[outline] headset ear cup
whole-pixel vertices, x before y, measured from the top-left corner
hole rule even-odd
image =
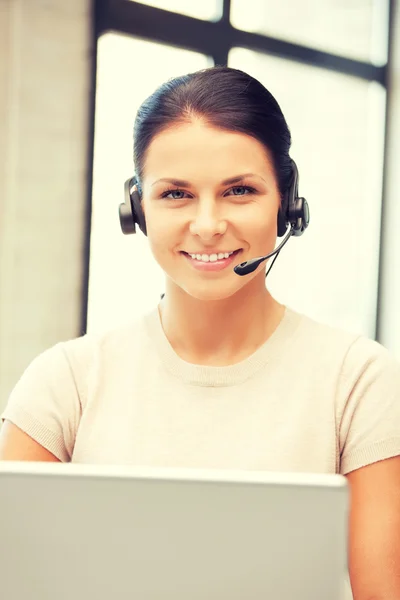
[[[294,236],[301,236],[308,226],[310,217],[308,204],[306,200],[298,195],[298,190],[299,176],[296,163],[291,158],[292,172],[292,180],[284,199],[283,206],[287,208],[284,213],[286,228],[290,226]]]
[[[147,236],[147,232],[145,219],[141,204],[140,197],[136,187],[137,182],[135,176],[125,182],[125,202],[119,205],[119,215],[121,228],[124,234],[136,234],[136,224],[138,224],[142,232]]]
[[[134,217],[136,222],[143,233],[143,234],[147,236],[147,230],[145,218],[141,202],[140,196],[138,192],[136,186],[131,193],[131,199]]]
[[[301,236],[309,224],[310,215],[309,211],[309,207],[306,199],[301,197],[297,197],[294,206],[289,209],[289,218],[293,228],[293,232],[294,236]]]
[[[124,188],[124,202],[119,205],[119,213],[120,223],[122,231],[125,235],[132,234],[136,234],[135,220],[132,205],[130,192],[132,184],[132,180],[128,179],[125,183]]]
[[[288,223],[283,210],[282,205],[279,209],[278,213],[277,224],[277,236],[279,237],[283,237],[287,231]]]

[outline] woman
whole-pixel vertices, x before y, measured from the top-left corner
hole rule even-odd
[[[294,166],[289,155],[291,135],[277,101],[258,81],[238,70],[216,66],[165,83],[141,106],[135,122],[134,145],[136,184],[132,191],[136,218],[147,235],[154,256],[166,274],[165,298],[144,317],[101,335],[89,335],[54,346],[34,360],[14,389],[2,418],[6,420],[0,436],[0,459],[9,460],[69,461],[91,463],[120,463],[153,466],[341,473],[347,477],[352,491],[350,565],[354,599],[400,599],[400,367],[387,351],[374,341],[315,322],[276,301],[265,287],[265,261],[249,274],[238,276],[233,267],[272,252],[285,227],[299,224],[288,222],[288,199],[293,188]],[[129,204],[121,211],[125,230],[129,229]]]

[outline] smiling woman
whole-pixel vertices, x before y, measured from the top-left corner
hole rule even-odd
[[[347,476],[352,488],[350,570],[355,599],[400,597],[400,486],[399,479],[400,433],[400,366],[382,346],[368,338],[320,323],[278,302],[265,285],[265,261],[242,277],[234,270],[242,263],[273,252],[277,237],[302,235],[308,223],[305,199],[299,197],[297,170],[290,156],[291,134],[277,102],[261,83],[241,70],[215,66],[167,81],[140,106],[134,126],[135,177],[125,185],[127,197],[120,213],[123,232],[134,233],[137,226],[146,234],[153,256],[165,275],[165,298],[123,326],[98,334],[89,334],[52,347],[32,363],[15,388],[3,416],[6,422],[0,437],[1,459],[30,459],[148,466],[337,473]]]
[[[138,179],[143,198],[141,204],[146,220],[149,243],[156,260],[167,275],[166,294],[170,299],[184,289],[190,299],[214,300],[231,297],[231,302],[239,300],[240,290],[245,288],[248,294],[251,285],[255,299],[260,294],[266,294],[264,270],[256,271],[250,278],[239,278],[229,266],[272,251],[276,240],[277,217],[281,200],[273,161],[261,142],[247,134],[218,128],[210,123],[206,115],[192,123],[183,123],[154,137],[145,152],[145,167]],[[177,173],[176,189],[166,188],[163,174]],[[216,274],[212,279],[199,278],[199,272]],[[233,253],[230,257],[218,260],[218,254]],[[249,173],[244,176],[235,175],[235,171]],[[194,259],[187,260],[187,254],[196,255]],[[232,181],[242,184],[232,187]],[[224,157],[216,162],[215,156]]]
[[[282,315],[282,307],[272,300],[265,287],[265,269],[255,270],[251,277],[239,278],[230,266],[270,252],[275,248],[278,221],[285,209],[286,195],[293,176],[289,153],[291,135],[276,99],[257,81],[234,69],[214,68],[197,73],[196,77],[184,76],[162,86],[139,108],[134,129],[134,160],[136,168],[136,188],[140,198],[140,208],[146,221],[146,231],[153,254],[166,275],[166,295],[170,300],[185,289],[189,303],[195,298],[209,301],[230,298],[232,303],[241,303],[240,290],[256,304],[261,296],[269,306],[271,321],[267,328],[274,327]],[[169,311],[166,303],[164,315],[166,328]],[[224,253],[233,253],[231,257],[217,258]],[[243,321],[243,329],[249,329],[249,324]],[[207,279],[199,277],[199,273],[207,274]]]

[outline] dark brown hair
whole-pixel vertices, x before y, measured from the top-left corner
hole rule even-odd
[[[256,79],[240,70],[223,66],[215,66],[171,79],[164,83],[149,97],[141,105],[137,113],[134,125],[134,156],[135,172],[138,182],[138,188],[140,193],[146,152],[153,138],[164,130],[175,124],[188,123],[195,118],[203,118],[209,125],[228,131],[240,132],[255,138],[268,149],[273,161],[279,189],[282,197],[290,185],[292,174],[289,152],[291,143],[291,135],[283,114],[277,102],[270,92]]]

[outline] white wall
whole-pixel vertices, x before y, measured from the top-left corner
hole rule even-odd
[[[4,405],[9,393],[24,369],[37,354],[62,339],[73,337],[79,333],[81,294],[83,228],[87,173],[86,161],[90,74],[90,0],[0,0],[0,399],[0,410]]]
[[[134,173],[132,135],[135,116],[142,101],[167,79],[212,65],[209,58],[201,54],[118,34],[109,33],[100,37],[98,44],[96,106],[93,181],[93,202],[88,311],[88,331],[92,333],[120,325],[146,312],[150,306],[156,305],[164,288],[164,274],[152,256],[147,239],[139,230],[137,235],[123,236],[119,221],[118,206],[124,199],[124,181]],[[126,76],[134,64],[134,77]]]
[[[400,150],[400,3],[395,1],[392,27],[394,35],[392,59],[390,73],[390,95],[388,111],[389,125],[387,140],[388,155],[385,182],[385,192],[383,222],[383,249],[381,269],[381,293],[378,307],[379,315],[378,339],[400,359],[400,236],[399,232],[400,224],[400,172],[399,168]]]
[[[320,321],[371,337],[375,336],[383,159],[385,104],[386,95],[383,86],[350,76],[243,49],[234,49],[229,55],[229,65],[244,70],[259,79],[271,92],[279,102],[292,134],[291,155],[299,169],[299,193],[308,200],[311,215],[309,228],[301,238],[292,238],[282,251],[267,280],[269,289],[279,301]]]

